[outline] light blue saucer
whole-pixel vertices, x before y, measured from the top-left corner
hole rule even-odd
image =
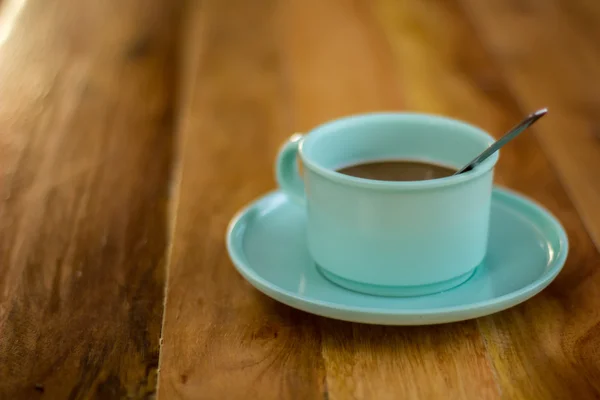
[[[247,281],[264,294],[292,307],[326,317],[355,322],[391,325],[420,325],[444,323],[469,319],[491,314],[509,308],[530,298],[549,285],[563,267],[568,251],[567,237],[560,223],[544,209],[526,198],[506,190],[495,188],[493,194],[490,239],[486,260],[465,283],[447,291],[431,295],[414,297],[380,297],[358,293],[333,284],[318,271],[307,250],[305,235],[305,211],[278,191],[259,199],[237,215],[230,224],[227,234],[227,247],[236,268]]]

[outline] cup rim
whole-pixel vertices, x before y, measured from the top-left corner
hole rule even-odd
[[[465,130],[475,138],[484,139],[490,146],[495,140],[490,134],[478,127],[464,121],[440,115],[414,112],[374,112],[369,113],[347,116],[329,121],[317,126],[303,136],[299,144],[298,151],[304,166],[323,177],[338,183],[358,187],[383,190],[408,190],[445,187],[459,184],[476,179],[493,169],[499,158],[499,151],[497,151],[472,170],[461,174],[435,179],[419,181],[384,181],[355,177],[343,174],[331,169],[325,168],[318,163],[308,158],[303,150],[305,142],[316,135],[320,134],[333,125],[344,124],[352,124],[357,122],[384,118],[393,120],[397,122],[425,122],[434,120],[446,123]]]

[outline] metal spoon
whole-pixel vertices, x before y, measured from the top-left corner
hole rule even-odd
[[[547,113],[548,109],[544,108],[537,111],[531,114],[504,135],[462,168],[457,171],[454,175],[457,175],[471,170],[507,143],[513,139]]]

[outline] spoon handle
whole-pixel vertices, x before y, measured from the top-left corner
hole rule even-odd
[[[465,166],[456,172],[455,175],[472,170],[476,166],[507,143],[513,139],[547,113],[547,109],[545,108],[532,113],[507,133],[491,145]]]

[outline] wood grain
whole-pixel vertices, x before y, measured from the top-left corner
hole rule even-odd
[[[596,398],[600,392],[597,382],[600,369],[600,355],[592,349],[600,345],[597,327],[600,322],[599,302],[600,276],[598,269],[600,258],[578,215],[560,184],[536,137],[530,134],[521,137],[503,149],[498,170],[498,181],[538,200],[556,214],[566,227],[572,244],[569,259],[563,271],[549,289],[522,305],[498,314],[477,320],[479,325],[496,378],[500,395],[506,398]],[[495,134],[502,133],[520,119],[523,113],[504,83],[503,76],[456,4],[440,1],[423,2],[408,0],[397,2],[383,0],[378,3],[378,13],[394,50],[404,67],[405,82],[409,82],[417,93],[407,92],[407,107],[450,115],[472,122]],[[554,121],[551,116],[534,127],[534,131],[546,129]]]
[[[385,38],[369,16],[367,8],[359,2],[344,0],[327,1],[311,0],[303,1],[293,0],[281,2],[279,21],[282,36],[280,43],[287,87],[291,103],[290,111],[294,124],[292,128],[304,131],[333,118],[355,113],[386,110],[397,110],[402,108],[402,98],[395,72],[396,66],[387,45]]]
[[[160,399],[418,399],[591,399],[600,397],[600,215],[596,205],[600,195],[597,108],[600,6],[592,0],[509,1],[439,0],[218,0],[192,1],[143,0],[88,2],[73,0],[0,0],[0,399],[71,398],[154,398],[157,384]],[[252,288],[234,269],[225,250],[224,231],[235,211],[275,186],[272,161],[286,136],[343,115],[378,110],[410,109],[446,115],[472,122],[498,136],[531,109],[548,105],[551,114],[502,150],[496,182],[527,194],[551,210],[566,227],[572,248],[564,270],[550,287],[523,305],[478,320],[432,327],[381,327],[347,323],[316,317],[276,303]]]
[[[597,175],[600,168],[600,131],[598,117],[600,110],[600,56],[598,18],[600,14],[600,2],[557,0],[546,2],[527,1],[519,2],[491,1],[484,2],[463,0],[464,6],[489,50],[496,59],[510,89],[515,95],[521,108],[529,110],[542,106],[549,106],[552,119],[539,127],[539,139],[578,209],[598,249],[600,249],[600,209],[597,204],[600,197],[600,180]]]
[[[181,166],[178,178],[178,203],[174,228],[163,336],[159,397],[163,399],[239,399],[251,398],[270,399],[309,399],[322,397],[325,389],[319,333],[314,317],[279,304],[260,294],[242,279],[231,265],[224,244],[226,226],[232,215],[246,203],[274,186],[272,164],[278,147],[290,132],[289,110],[278,42],[279,32],[277,2],[269,0],[234,0],[229,2],[205,1],[189,10],[191,25],[187,38],[190,44],[185,79],[191,86],[182,113],[179,146]]]
[[[177,16],[176,3],[156,0],[91,2],[61,0],[50,2],[32,0],[5,2],[0,27],[0,256],[0,398],[12,399],[146,398],[155,392],[162,310],[167,195],[171,157],[172,124],[174,27]]]

